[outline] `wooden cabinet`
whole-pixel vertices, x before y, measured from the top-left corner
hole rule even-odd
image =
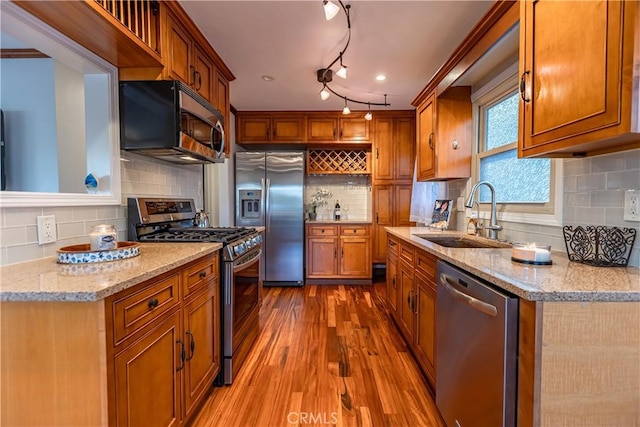
[[[167,28],[166,41],[167,68],[166,72],[170,78],[174,78],[182,81],[190,86],[208,101],[213,102],[215,98],[213,91],[214,86],[215,70],[213,63],[204,52],[204,49],[196,43],[180,21],[171,12],[167,12]]]
[[[520,3],[520,126],[519,157],[562,157],[591,155],[640,147],[640,89],[637,83],[640,76],[640,46],[640,6],[637,1],[580,2],[578,7],[572,2],[524,1]],[[584,31],[585,22],[589,27],[589,32]]]
[[[165,426],[176,426],[180,424],[180,397],[179,393],[180,371],[184,366],[180,358],[181,348],[179,344],[181,337],[179,312],[175,311],[171,317],[160,323],[147,334],[115,355],[114,359],[115,417],[111,424],[119,426],[140,426],[144,425]]]
[[[370,237],[368,225],[307,225],[307,243],[306,278],[311,279],[364,279],[371,280],[372,272]]]
[[[339,113],[310,113],[307,115],[308,131],[308,142],[339,142],[356,143],[363,142],[368,143],[370,140],[370,121],[365,120],[364,118],[346,117]]]
[[[143,425],[172,426],[184,425],[211,386],[221,367],[220,336],[219,263],[218,253],[192,262],[182,269],[173,271],[107,298],[104,303],[107,316],[107,342],[111,343],[107,353],[113,354],[113,359],[107,361],[107,371],[113,372],[113,383],[109,385],[111,399],[115,404],[109,406],[110,424],[126,426]]]
[[[382,263],[386,262],[387,238],[384,226],[411,226],[409,219],[412,183],[415,158],[415,114],[411,111],[397,112],[390,116],[378,115],[373,119],[374,137],[372,148],[373,166],[373,207],[374,217],[373,240],[373,263]]]
[[[435,91],[424,100],[417,108],[417,174],[417,181],[442,180],[465,178],[471,177],[472,131],[472,117],[471,88],[467,86],[449,88],[446,92],[437,96]]]
[[[271,115],[261,113],[257,114],[250,112],[238,112],[236,115],[236,124],[237,134],[236,139],[238,143],[257,142],[294,142],[301,143],[306,140],[305,129],[305,119],[304,115],[292,113],[293,114]]]
[[[213,106],[221,112],[224,117],[225,143],[224,152],[226,158],[229,158],[231,145],[230,136],[231,129],[229,91],[229,82],[219,70],[216,70],[214,82],[214,91],[215,97],[213,101]]]
[[[395,322],[429,381],[432,387],[435,387],[435,331],[437,287],[436,283],[436,269],[437,257],[417,248],[390,235],[388,239],[387,272],[387,305]]]

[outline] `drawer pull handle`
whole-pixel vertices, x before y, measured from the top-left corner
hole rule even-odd
[[[176,343],[181,345],[181,349],[180,354],[181,365],[177,367],[176,371],[179,371],[183,369],[185,365],[186,353],[184,342],[182,340],[178,339]]]
[[[159,302],[157,298],[153,298],[148,301],[148,308],[151,309],[152,309],[158,306]]]
[[[201,271],[199,274],[199,277],[202,279],[206,277],[207,273],[205,271]]]
[[[325,231],[326,230],[322,229],[321,232],[324,233]]]

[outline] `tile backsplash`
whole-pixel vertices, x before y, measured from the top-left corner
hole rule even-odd
[[[372,203],[372,197],[370,176],[342,175],[313,175],[306,178],[304,197],[305,211],[308,212],[311,204],[311,198],[318,190],[325,190],[333,195],[326,199],[327,204],[317,208],[317,220],[329,220],[333,219],[333,211],[337,199],[341,207],[342,220],[357,220],[368,221],[371,219]]]
[[[201,165],[175,165],[151,158],[122,151],[121,172],[122,206],[104,206],[6,208],[0,209],[0,265],[6,265],[54,255],[59,247],[77,244],[88,243],[88,236],[92,226],[104,223],[116,225],[119,240],[126,240],[126,197],[141,196],[173,196],[194,198],[198,209],[203,208],[203,174]],[[36,217],[42,215],[55,215],[58,239],[55,243],[39,246],[37,240]]]

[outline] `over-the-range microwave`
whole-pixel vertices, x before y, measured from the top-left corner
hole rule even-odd
[[[180,81],[172,80],[156,80],[152,81],[122,81],[119,85],[120,133],[121,149],[132,151],[176,163],[185,164],[223,162],[225,138],[223,126],[224,120],[223,115],[192,89]]]

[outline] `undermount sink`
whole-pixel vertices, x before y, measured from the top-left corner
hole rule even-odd
[[[415,236],[444,247],[461,248],[504,248],[511,246],[505,242],[486,242],[469,238],[452,236],[447,237],[443,236],[435,236],[415,234]]]

